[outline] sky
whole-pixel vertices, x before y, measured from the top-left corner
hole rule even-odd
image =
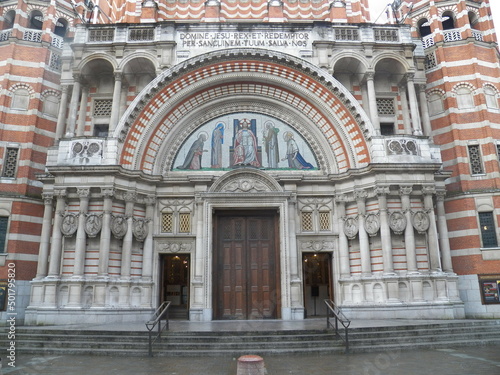
[[[369,0],[369,4],[371,9],[371,17],[373,23],[381,13],[386,5],[393,2],[390,0]],[[495,27],[498,33],[500,30],[500,0],[490,0],[490,5],[493,16]]]

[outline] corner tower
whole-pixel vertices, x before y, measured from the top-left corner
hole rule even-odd
[[[412,35],[421,41],[416,48],[422,48],[425,54],[426,88],[432,127],[432,138],[435,144],[440,146],[443,160],[443,170],[451,172],[451,177],[446,180],[446,195],[444,199],[454,271],[459,275],[459,286],[468,317],[500,317],[500,310],[498,289],[500,284],[500,233],[499,229],[500,213],[500,115],[499,96],[500,86],[499,51],[490,8],[489,1],[456,1],[395,1],[393,5],[397,18],[412,26]]]

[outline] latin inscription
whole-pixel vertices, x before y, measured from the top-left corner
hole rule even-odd
[[[274,48],[280,47],[285,48],[291,47],[306,48],[310,46],[310,34],[306,32],[259,32],[180,32],[179,37],[182,48],[221,48],[240,47],[244,48],[249,47]]]

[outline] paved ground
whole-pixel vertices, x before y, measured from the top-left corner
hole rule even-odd
[[[490,346],[488,347],[470,347],[433,350],[404,351],[324,356],[272,356],[264,358],[268,375],[275,375],[393,375],[500,375],[500,346]],[[237,358],[175,358],[72,356],[38,356],[26,355],[16,358],[16,368],[10,368],[3,358],[3,374],[18,375],[161,375],[236,375]]]

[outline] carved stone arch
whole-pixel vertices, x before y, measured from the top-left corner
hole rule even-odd
[[[277,102],[285,97],[295,97],[302,101],[303,108],[298,108],[308,114],[311,123],[316,123],[318,128],[330,142],[339,142],[344,148],[342,160],[339,171],[366,166],[370,160],[369,145],[369,136],[375,132],[368,117],[352,94],[329,74],[305,61],[279,52],[241,49],[243,50],[217,51],[193,58],[165,71],[148,85],[136,98],[119,122],[114,134],[119,141],[120,163],[124,168],[142,170],[147,174],[161,173],[157,160],[160,146],[170,134],[172,130],[187,114],[199,109],[199,104],[191,99],[197,94],[204,94],[199,99],[213,100],[217,105],[221,91],[229,87],[254,87],[254,83],[259,82],[261,91],[260,97],[271,98]],[[276,88],[285,92],[281,97],[269,95],[275,92]],[[330,152],[337,149],[336,145],[330,144]],[[286,104],[292,108],[292,101]]]
[[[366,57],[366,56],[356,51],[342,51],[337,54],[334,54],[331,59],[330,64],[333,68],[335,67],[336,63],[343,59],[347,58],[351,58],[356,60],[360,62],[362,65],[365,71],[369,69],[370,63]],[[335,75],[335,70],[333,72]]]
[[[109,54],[108,54],[97,52],[98,53],[93,53],[87,56],[81,60],[79,64],[76,68],[76,71],[82,71],[87,64],[94,60],[98,60],[101,59],[106,61],[112,65],[113,71],[117,71],[118,67],[118,64],[116,60],[112,58],[111,59]]]
[[[159,63],[158,59],[155,54],[151,53],[148,51],[135,51],[131,53],[126,55],[118,64],[118,65],[116,69],[120,71],[124,71],[123,70],[127,64],[136,59],[144,59],[149,60],[156,69],[159,69]]]
[[[376,71],[377,64],[383,60],[388,59],[394,60],[400,63],[404,69],[406,73],[411,71],[415,68],[411,66],[410,65],[407,59],[399,53],[395,52],[388,52],[384,51],[374,56],[374,57],[371,63],[370,69]]]
[[[218,179],[211,187],[209,192],[214,193],[228,192],[229,193],[247,193],[270,192],[283,192],[283,188],[279,184],[279,183],[270,176],[262,171],[249,168],[237,170],[228,172]]]

